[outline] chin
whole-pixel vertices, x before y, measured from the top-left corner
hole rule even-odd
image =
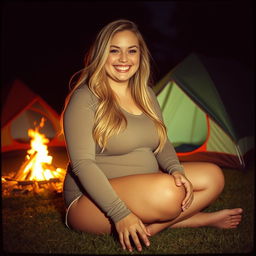
[[[126,79],[116,78],[113,80],[120,83],[123,83],[128,82],[130,78]]]

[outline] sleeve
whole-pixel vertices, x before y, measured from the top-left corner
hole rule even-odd
[[[63,124],[67,150],[69,157],[72,171],[77,175],[79,180],[86,191],[92,199],[93,199],[103,212],[115,222],[119,221],[131,212],[126,206],[124,202],[119,198],[109,182],[109,181],[101,169],[97,165],[95,161],[95,150],[96,146],[92,134],[92,130],[94,122],[94,111],[92,105],[92,96],[89,89],[77,89],[72,95],[64,113]]]
[[[169,174],[173,173],[174,171],[178,171],[182,173],[184,173],[184,169],[182,165],[180,163],[175,150],[172,144],[168,138],[167,138],[166,142],[162,150],[163,151],[158,152],[156,156],[156,158],[159,164],[163,171]],[[163,118],[161,109],[156,96],[153,90],[149,87],[149,90],[154,108],[157,114],[163,122]]]

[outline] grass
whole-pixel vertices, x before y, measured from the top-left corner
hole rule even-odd
[[[3,252],[8,253],[22,253],[34,255],[37,254],[100,254],[108,255],[121,254],[137,254],[136,250],[132,253],[124,252],[120,247],[118,240],[113,235],[96,235],[73,231],[65,227],[64,222],[64,203],[61,194],[46,192],[36,195],[26,194],[18,194],[10,196],[6,196],[2,198],[2,235]],[[150,248],[144,248],[140,254],[218,254],[235,253],[239,255],[251,252],[254,248],[254,166],[252,162],[246,171],[242,171],[227,169],[223,169],[226,180],[226,185],[224,191],[214,204],[208,207],[205,211],[212,211],[226,208],[241,207],[244,209],[243,220],[239,227],[234,230],[223,230],[209,227],[173,229],[167,229],[156,235],[150,238],[151,244]]]

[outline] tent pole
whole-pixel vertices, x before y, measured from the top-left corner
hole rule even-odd
[[[238,157],[241,165],[242,165],[243,169],[245,167],[245,163],[243,159],[239,145],[235,145],[235,147],[237,154]]]

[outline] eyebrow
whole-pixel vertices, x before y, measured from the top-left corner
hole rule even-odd
[[[136,47],[136,48],[140,48],[136,45],[131,45],[133,46],[129,46],[128,49]],[[114,45],[110,45],[110,47],[119,48],[120,50],[121,47]]]

